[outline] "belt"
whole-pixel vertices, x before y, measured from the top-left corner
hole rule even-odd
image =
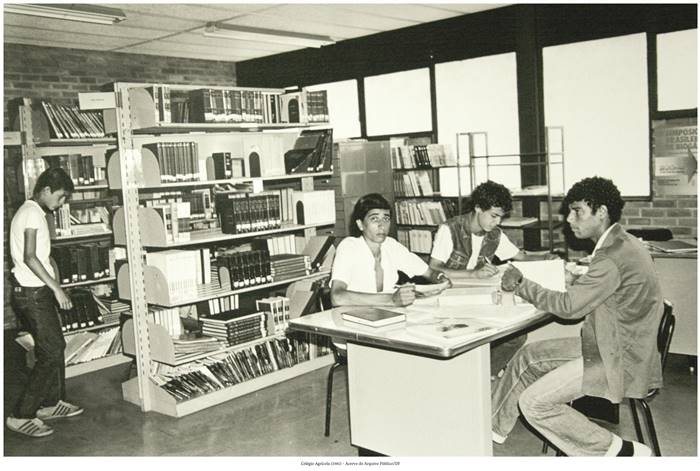
[[[45,285],[41,286],[35,287],[13,286],[13,292],[18,293],[29,293],[37,291],[43,288],[49,288]]]

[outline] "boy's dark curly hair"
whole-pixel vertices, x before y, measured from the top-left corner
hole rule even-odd
[[[506,213],[510,212],[512,208],[512,197],[510,191],[504,186],[498,183],[488,180],[475,188],[471,194],[468,204],[471,212],[477,206],[483,210],[487,210],[493,207],[501,208]]]
[[[604,204],[608,210],[611,225],[619,221],[625,204],[617,187],[611,180],[596,176],[593,177],[585,178],[573,185],[566,195],[563,202],[564,208],[568,209],[570,204],[577,201],[584,201],[591,207],[593,214]]]
[[[74,183],[68,174],[62,169],[58,167],[53,167],[46,170],[38,177],[33,190],[33,195],[35,196],[39,194],[44,188],[49,187],[52,193],[61,190],[71,193],[74,191]]]
[[[373,209],[383,209],[391,211],[391,205],[381,194],[375,193],[371,193],[363,196],[356,202],[351,217],[349,227],[350,234],[357,237],[362,234],[357,226],[356,221],[358,220],[363,221],[365,216]]]

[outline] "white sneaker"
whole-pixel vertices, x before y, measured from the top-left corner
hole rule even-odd
[[[36,438],[43,437],[50,435],[54,432],[53,428],[47,425],[39,418],[28,419],[24,418],[16,418],[9,415],[6,420],[6,426],[13,431],[27,436]]]
[[[633,456],[638,457],[648,457],[652,456],[652,450],[646,445],[642,443],[635,441],[631,441],[633,448]]]
[[[72,417],[82,414],[84,410],[77,406],[61,400],[54,406],[40,408],[36,413],[38,419],[45,420],[52,420],[61,418]]]
[[[506,441],[507,437],[502,436],[492,431],[492,441],[498,444],[502,444]]]

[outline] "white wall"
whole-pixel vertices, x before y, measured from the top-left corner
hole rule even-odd
[[[347,80],[345,81],[314,85],[305,88],[312,91],[327,90],[327,95],[330,126],[333,128],[333,138],[338,139],[345,138],[360,137],[361,133],[359,114],[357,87],[357,80]]]

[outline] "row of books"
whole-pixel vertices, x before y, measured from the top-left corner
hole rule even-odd
[[[284,296],[275,296],[273,297],[267,297],[256,300],[256,308],[265,313],[267,322],[267,331],[271,334],[283,333],[288,326],[290,315],[290,299]]]
[[[54,211],[53,223],[48,226],[52,237],[62,237],[74,235],[81,235],[110,232],[110,210],[107,206],[97,205],[88,208],[82,207],[71,207],[70,203],[65,203]]]
[[[218,254],[215,262],[218,269],[220,287],[231,289],[239,289],[247,287],[269,283],[273,281],[270,262],[270,253],[266,250],[252,250],[243,252],[231,252]]]
[[[287,254],[270,255],[270,271],[274,281],[279,281],[309,275],[311,271],[311,264],[310,257],[306,255]]]
[[[182,201],[182,197],[174,200],[168,200],[164,203],[160,201],[153,202],[153,200],[147,203],[149,207],[156,211],[161,220],[164,239],[168,242],[179,242],[191,240],[191,206],[189,202]]]
[[[329,122],[329,117],[327,93],[327,90],[311,91],[307,90],[306,92],[307,118],[307,123],[324,123]]]
[[[211,154],[214,165],[214,176],[217,180],[241,177],[245,176],[245,172],[244,159],[239,157],[232,157],[231,152],[216,152]]]
[[[66,246],[54,246],[51,251],[51,254],[56,263],[62,284],[75,283],[83,281],[99,279],[109,277],[111,273],[110,268],[110,247],[99,243],[91,243],[87,244]]]
[[[391,143],[391,165],[393,169],[431,168],[435,168],[456,165],[456,160],[449,146],[441,144],[415,145],[398,145]]]
[[[122,315],[130,315],[131,309],[130,305],[116,298],[103,296],[95,296],[94,298],[102,317],[104,324],[111,324],[117,322]]]
[[[164,328],[172,338],[177,338],[185,333],[183,327],[179,308],[175,307],[176,308],[150,308],[148,312],[148,319],[152,322]]]
[[[437,201],[401,200],[394,203],[395,208],[396,220],[398,224],[417,225],[438,225],[444,222],[453,215],[453,205],[445,200]]]
[[[67,310],[59,309],[59,314],[63,332],[68,332],[93,327],[104,323],[102,315],[91,291],[86,289],[72,289],[68,293],[72,303],[73,307]]]
[[[286,105],[286,100],[278,93],[252,90],[230,89],[201,89],[190,92],[190,107],[189,114],[192,122],[212,123],[282,123],[282,107]]]
[[[189,334],[184,334],[172,340],[176,360],[181,360],[189,356],[213,352],[225,348],[227,344],[215,338],[204,336],[194,333],[187,333]]]
[[[438,171],[434,170],[421,170],[413,172],[394,173],[392,177],[393,183],[394,195],[402,197],[429,196],[439,195],[439,176]]]
[[[66,336],[66,347],[64,351],[64,358],[66,366],[83,363],[109,356],[117,354],[122,352],[122,346],[120,332],[120,328],[117,326],[98,331],[81,332]]]
[[[182,401],[230,387],[269,373],[293,366],[310,359],[310,348],[308,344],[295,338],[290,339],[284,337],[270,339],[235,351],[212,355],[204,360],[193,362],[177,367],[170,367],[161,364],[153,377],[155,383],[178,401]]]
[[[142,147],[151,151],[157,159],[160,172],[160,178],[163,183],[190,181],[199,181],[200,177],[198,147],[197,143],[192,141],[187,142],[161,142],[146,144]]]
[[[59,155],[44,156],[43,159],[49,168],[61,168],[69,175],[75,186],[86,186],[100,184],[106,184],[106,168],[95,166],[92,155],[70,154],[61,154]]]
[[[293,234],[287,234],[279,236],[271,236],[254,239],[253,242],[254,246],[261,250],[267,250],[271,255],[284,254],[292,254],[297,253],[296,240],[296,236]]]
[[[195,304],[196,314],[199,320],[200,319],[230,311],[235,310],[239,308],[239,295],[227,295],[199,302]]]
[[[261,193],[231,192],[216,193],[215,198],[216,210],[220,217],[221,228],[223,233],[234,234],[256,232],[281,227],[281,194],[276,191],[266,191]]]
[[[76,106],[59,105],[43,101],[41,103],[45,114],[49,122],[51,133],[55,138],[62,139],[101,138],[105,137],[104,125],[102,119],[102,115],[100,111],[82,111]]]
[[[317,129],[313,130],[303,130],[300,135],[296,140],[293,148],[284,154],[285,174],[324,172],[333,170],[332,158],[333,142],[333,133],[332,129]]]
[[[397,238],[400,243],[405,246],[408,247],[411,252],[425,254],[430,254],[432,250],[433,240],[433,231],[422,229],[399,229],[397,232]]]
[[[217,339],[229,346],[237,345],[253,341],[268,336],[266,315],[262,312],[255,312],[249,313],[239,310],[234,310],[228,312],[200,319],[201,327],[201,331],[203,335]]]

